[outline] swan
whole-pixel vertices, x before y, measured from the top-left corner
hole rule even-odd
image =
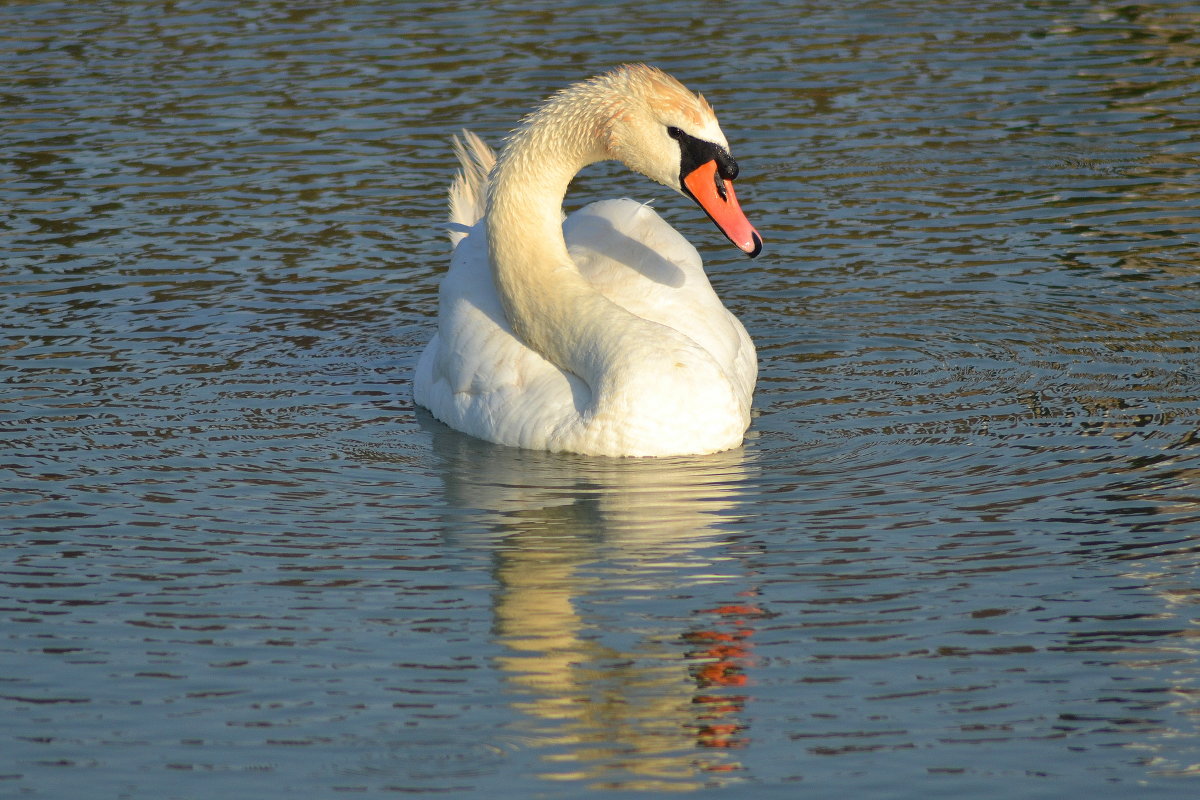
[[[468,130],[453,142],[461,167],[450,188],[451,265],[440,286],[437,330],[419,358],[413,381],[414,400],[448,426],[486,441],[522,448],[619,457],[667,456],[714,453],[739,446],[748,427],[757,367],[754,345],[739,320],[724,307],[707,279],[697,250],[647,205],[628,199],[598,201],[563,219],[562,202],[570,181],[584,166],[610,158],[696,201],[732,243],[753,258],[762,250],[762,239],[740,208],[731,183],[739,171],[710,104],[663,71],[635,63],[569,86],[546,100],[509,137],[499,156]]]

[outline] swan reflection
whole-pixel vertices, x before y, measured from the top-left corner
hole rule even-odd
[[[684,790],[722,782],[741,768],[733,755],[748,739],[743,713],[754,626],[764,613],[755,604],[724,526],[745,512],[743,490],[751,465],[743,451],[675,459],[601,459],[504,448],[478,441],[433,423],[435,452],[442,458],[446,499],[458,516],[465,512],[494,534],[494,640],[503,650],[494,663],[503,673],[512,706],[523,714],[517,732],[523,745],[543,751],[546,779],[579,780],[600,788]]]

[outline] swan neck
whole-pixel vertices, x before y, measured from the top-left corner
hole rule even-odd
[[[515,334],[549,361],[586,379],[592,367],[580,357],[581,343],[597,333],[588,329],[611,305],[585,280],[570,257],[562,230],[562,202],[571,180],[584,166],[606,158],[597,130],[597,120],[568,102],[569,98],[560,97],[533,115],[510,139],[498,161],[490,181],[487,204],[487,237],[494,282],[507,318]]]

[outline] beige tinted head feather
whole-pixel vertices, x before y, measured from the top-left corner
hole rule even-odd
[[[683,192],[681,181],[682,154],[678,132],[728,153],[728,144],[709,102],[660,69],[643,64],[627,64],[572,85],[554,94],[523,120],[510,137],[497,165],[501,172],[525,175],[554,173],[554,181],[565,185],[580,168],[597,161],[615,159],[664,186]]]
[[[676,127],[697,138],[728,149],[728,145],[710,105],[703,97],[690,91],[675,78],[656,68],[643,64],[632,64],[622,66],[577,85],[579,89],[595,98],[595,107],[604,109],[593,121],[593,138],[604,148],[602,157],[620,160],[633,169],[667,186],[679,190],[680,149],[677,142],[672,141],[668,131]]]
[[[673,77],[659,69],[641,63],[624,65],[562,89],[548,98],[522,121],[509,140],[548,138],[558,142],[588,161],[612,158],[625,161],[639,136],[631,131],[665,130],[669,126],[678,127],[693,135],[728,148],[727,143],[711,106],[702,96],[694,93]]]
[[[674,115],[699,127],[716,118],[711,107],[702,95],[694,94],[675,78],[656,68],[643,64],[630,64],[617,68],[606,76],[624,85],[627,94],[640,97],[653,104],[668,114]]]

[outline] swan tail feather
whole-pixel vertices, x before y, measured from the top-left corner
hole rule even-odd
[[[489,174],[496,160],[495,153],[480,137],[468,130],[463,130],[462,137],[452,137],[452,143],[461,166],[449,188],[449,216],[451,225],[449,235],[453,247],[467,235],[465,230],[475,225],[484,215]]]

